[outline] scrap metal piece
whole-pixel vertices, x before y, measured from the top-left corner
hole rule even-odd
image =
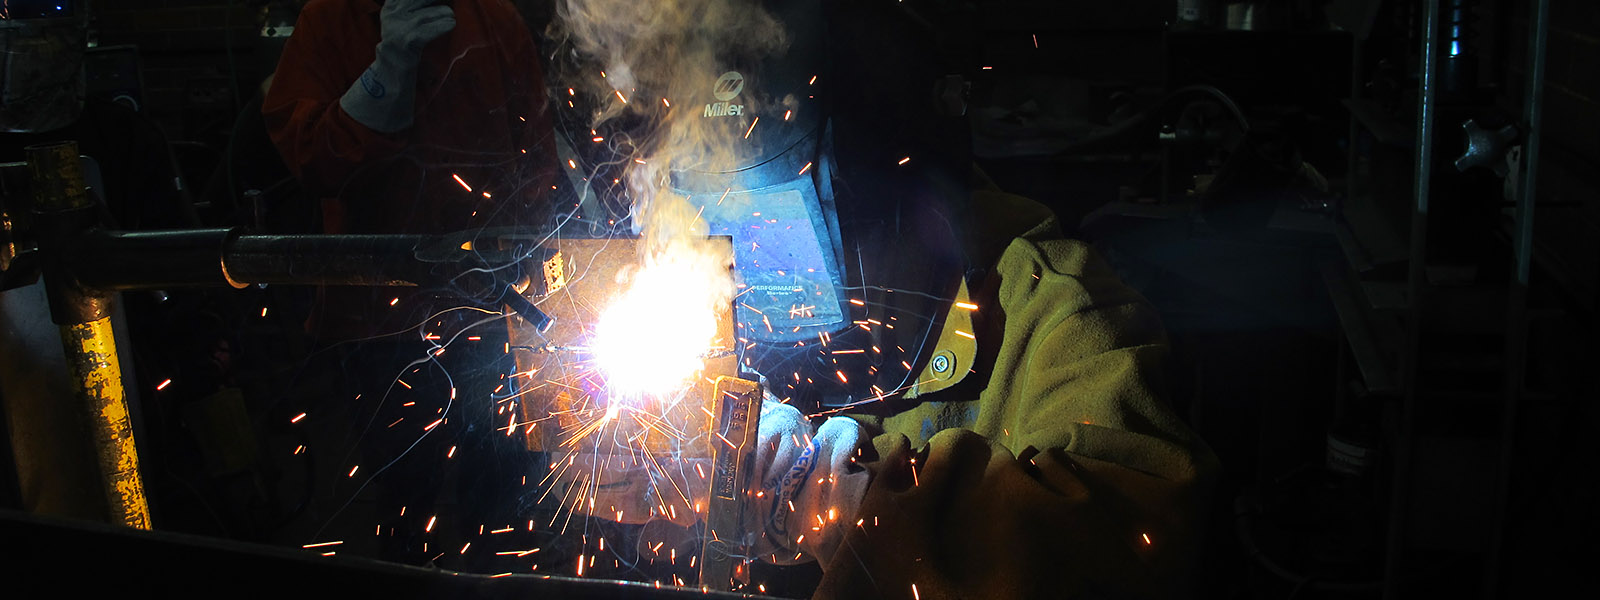
[[[706,536],[700,559],[700,582],[703,587],[728,592],[749,581],[748,556],[752,537],[743,528],[743,518],[750,488],[763,391],[758,383],[734,377],[718,377],[715,387],[717,409],[713,427],[714,467],[711,479],[707,511]]]

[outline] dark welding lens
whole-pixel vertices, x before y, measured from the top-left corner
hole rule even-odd
[[[74,16],[76,0],[0,0],[0,19],[25,19],[56,18]]]

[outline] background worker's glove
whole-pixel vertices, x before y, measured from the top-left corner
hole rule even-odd
[[[791,564],[811,558],[826,564],[850,527],[855,525],[858,509],[870,479],[870,473],[855,463],[865,433],[859,423],[847,417],[831,417],[812,434],[810,423],[798,409],[768,396],[761,409],[755,462],[758,472],[752,482],[752,502],[745,512],[746,531],[756,535],[751,552],[763,560],[777,564]]]
[[[353,119],[378,132],[393,133],[409,127],[413,124],[416,90],[416,76],[423,48],[430,42],[451,31],[456,24],[452,9],[439,3],[443,0],[387,0],[380,12],[381,39],[376,48],[376,59],[341,98],[340,105]]]

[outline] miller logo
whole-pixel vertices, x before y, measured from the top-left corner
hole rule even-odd
[[[738,116],[744,113],[744,105],[729,103],[742,91],[745,81],[741,73],[730,71],[721,75],[716,81],[713,87],[713,94],[718,102],[706,104],[703,113],[703,117],[726,116]]]

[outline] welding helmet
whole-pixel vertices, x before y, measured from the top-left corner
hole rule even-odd
[[[719,76],[673,100],[673,106],[707,122],[718,143],[741,149],[737,158],[714,169],[681,168],[670,172],[670,187],[696,207],[712,235],[732,236],[738,287],[734,308],[741,366],[766,378],[773,393],[813,411],[839,407],[890,408],[882,399],[908,387],[930,353],[968,265],[963,227],[971,165],[966,122],[939,109],[934,84],[950,70],[934,61],[933,41],[890,2],[789,2],[769,0],[759,3],[784,28],[785,51],[755,59],[728,56]],[[627,164],[591,140],[649,137],[649,115],[617,118],[591,128],[591,108],[572,100],[571,89],[556,89],[558,124],[591,170],[590,184],[619,222],[628,216],[622,177],[606,166]],[[557,64],[551,67],[556,84],[578,67]],[[651,96],[646,90],[630,90],[641,98]]]
[[[85,86],[83,67],[87,43],[88,0],[7,0],[0,4],[0,51],[4,52],[5,61],[0,61],[0,132],[38,132],[59,129],[76,121],[82,112]]]

